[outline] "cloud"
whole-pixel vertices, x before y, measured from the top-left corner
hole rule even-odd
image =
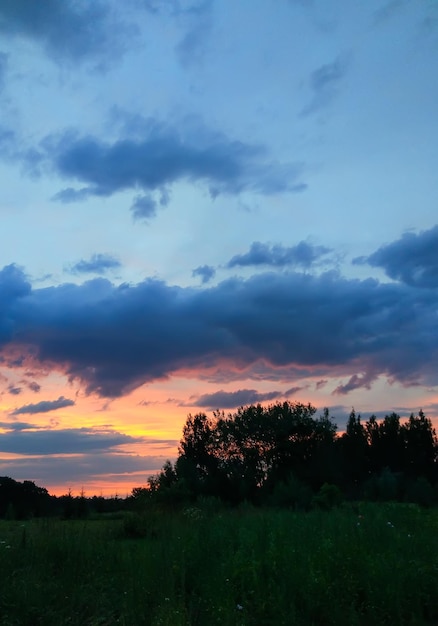
[[[233,392],[227,392],[223,390],[208,394],[204,394],[200,396],[192,403],[187,403],[191,406],[204,407],[214,409],[219,409],[234,408],[245,405],[258,403],[275,399],[284,396],[284,392],[278,391],[260,393],[253,389],[241,389]]]
[[[113,9],[111,3],[95,0],[91,3],[71,0],[45,0],[41,3],[33,0],[5,0],[0,3],[0,32],[3,36],[12,37],[27,38],[40,43],[52,60],[66,60],[74,63],[89,60],[104,62],[120,57],[127,43],[136,33],[136,27],[129,25]]]
[[[35,393],[37,393],[41,390],[41,386],[35,381],[30,381],[28,384],[28,388]]]
[[[42,141],[38,151],[30,151],[25,157],[31,170],[43,163],[50,164],[61,177],[76,181],[83,186],[78,189],[69,187],[56,194],[55,199],[62,202],[78,201],[91,196],[106,197],[123,190],[142,191],[135,199],[131,210],[137,218],[152,217],[158,207],[151,193],[160,193],[160,205],[165,206],[168,201],[168,189],[172,184],[182,180],[206,184],[212,197],[222,194],[236,194],[248,190],[267,195],[288,191],[300,193],[306,186],[298,180],[303,170],[302,163],[281,164],[270,159],[265,147],[230,139],[223,134],[210,131],[193,121],[187,121],[180,129],[162,124],[153,119],[145,120],[136,121],[136,137],[125,129],[125,136],[110,143],[90,135],[82,137],[71,131],[56,137],[49,137]]]
[[[252,266],[263,265],[277,267],[283,267],[287,266],[308,268],[324,256],[333,251],[325,246],[314,246],[304,241],[302,241],[295,246],[289,247],[285,247],[281,245],[275,245],[271,246],[267,244],[259,242],[252,242],[249,252],[240,255],[236,255],[227,263],[227,267],[232,268],[238,266]]]
[[[315,383],[315,388],[316,390],[320,390],[322,388],[327,384],[328,380],[326,379],[321,379]]]
[[[76,189],[69,187],[56,193],[52,198],[53,201],[58,201],[65,204],[73,203],[85,200],[90,196],[90,192],[88,188]]]
[[[105,483],[113,486],[119,482],[125,483],[129,480],[136,481],[141,485],[145,485],[149,475],[160,470],[168,457],[159,455],[145,456],[93,451],[87,454],[76,454],[64,457],[61,463],[59,457],[49,455],[0,460],[0,474],[10,476],[17,480],[33,480],[36,484],[62,488],[67,491],[66,485],[75,485],[78,490],[85,484],[89,484],[96,480],[99,486]]]
[[[215,276],[216,272],[215,268],[211,266],[207,265],[203,265],[196,268],[192,271],[192,277],[200,277],[202,284],[205,284],[211,280]]]
[[[22,390],[22,388],[11,384],[8,388],[8,392],[12,395],[17,395],[21,394]]]
[[[75,405],[75,402],[62,396],[60,396],[57,400],[51,401],[41,401],[37,403],[33,404],[28,404],[18,408],[13,411],[10,415],[33,414],[40,413],[44,413]]]
[[[22,422],[14,421],[12,422],[0,422],[0,428],[9,432],[13,432],[32,429],[37,430],[39,427],[27,422]]]
[[[99,451],[107,451],[121,445],[141,442],[143,438],[136,438],[111,430],[105,430],[96,428],[62,429],[58,430],[37,428],[23,423],[11,424],[11,429],[4,433],[0,434],[0,452],[6,453],[28,455],[89,453]],[[7,424],[2,426],[7,429]]]
[[[332,393],[334,395],[347,395],[351,391],[361,388],[370,389],[373,382],[377,379],[377,375],[373,372],[369,372],[362,375],[353,374],[347,383],[343,385],[339,385]]]
[[[404,234],[399,240],[383,246],[368,257],[358,257],[353,260],[353,264],[368,264],[374,267],[381,267],[389,277],[415,287],[426,288],[438,288],[438,224],[429,230],[423,231],[418,234],[410,233]]]
[[[164,378],[180,371],[209,376],[216,370],[247,378],[247,372],[262,362],[264,379],[271,371],[274,378],[282,371],[294,374],[294,382],[311,375],[322,379],[330,374],[351,376],[358,371],[369,377],[383,376],[404,384],[438,384],[438,337],[436,330],[437,290],[415,288],[402,284],[344,278],[334,271],[316,276],[295,272],[257,274],[247,279],[234,277],[207,288],[170,286],[156,279],[148,279],[136,285],[114,285],[104,278],[96,278],[80,285],[70,284],[32,289],[21,272],[13,265],[0,271],[0,348],[4,360],[12,367],[44,367],[63,372],[72,380],[78,380],[88,393],[96,393],[104,397],[118,397],[145,383]]]
[[[339,55],[333,62],[325,64],[313,71],[309,80],[309,84],[312,95],[310,102],[304,108],[301,113],[302,116],[308,116],[328,106],[338,93],[340,84],[346,74],[349,63],[349,58],[345,55]]]
[[[109,270],[122,267],[120,261],[112,255],[98,253],[100,254],[93,254],[88,261],[83,259],[71,266],[68,271],[74,274],[87,273],[92,273],[103,274]]]
[[[207,45],[209,41],[212,28],[212,0],[203,0],[194,4],[184,11],[183,15],[186,28],[186,31],[183,37],[176,47],[176,51],[182,65],[186,67],[200,64],[203,59]]]
[[[148,195],[144,195],[142,196],[137,196],[132,204],[131,209],[134,219],[147,219],[155,217],[157,209],[157,203],[152,196]]]

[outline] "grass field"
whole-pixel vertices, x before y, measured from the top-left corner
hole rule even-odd
[[[438,510],[423,510],[411,505],[364,505],[346,506],[330,511],[313,511],[305,513],[247,508],[224,510],[216,506],[193,507],[177,513],[153,511],[127,515],[122,519],[102,519],[82,521],[34,520],[23,522],[0,521],[0,625],[5,626],[62,626],[157,625],[302,626],[438,625]]]

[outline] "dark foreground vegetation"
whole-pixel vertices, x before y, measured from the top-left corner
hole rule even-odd
[[[403,423],[395,412],[379,421],[372,417],[364,423],[354,410],[341,437],[327,411],[317,419],[312,405],[278,403],[267,407],[257,406],[242,407],[234,415],[188,416],[175,464],[168,462],[146,487],[137,487],[127,499],[65,495],[57,499],[32,482],[0,478],[0,605],[0,626],[107,626],[119,624],[126,626],[209,626],[215,624],[234,626],[360,626],[379,625],[438,626],[438,440],[430,422],[422,412]]]
[[[316,510],[305,512],[244,506],[230,508],[211,498],[200,500],[197,505],[171,512],[150,507],[141,513],[124,513],[118,519],[104,518],[63,521],[55,518],[0,522],[0,625],[5,626],[107,626],[121,624],[125,626],[273,626],[325,626],[436,625],[438,621],[438,513],[436,509],[422,509],[416,505],[359,503],[345,504],[330,511]]]

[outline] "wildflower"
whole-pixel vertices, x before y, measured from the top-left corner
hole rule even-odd
[[[236,609],[237,607],[237,610],[241,611],[243,610],[243,606],[241,604],[237,604]]]

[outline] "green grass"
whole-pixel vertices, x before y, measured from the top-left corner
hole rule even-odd
[[[429,625],[438,625],[438,510],[421,510],[415,506],[362,504],[357,511],[347,506],[327,512],[315,511],[304,513],[246,508],[212,513],[193,507],[179,513],[151,512],[118,520],[0,522],[0,626],[56,626],[163,625],[296,626]]]

